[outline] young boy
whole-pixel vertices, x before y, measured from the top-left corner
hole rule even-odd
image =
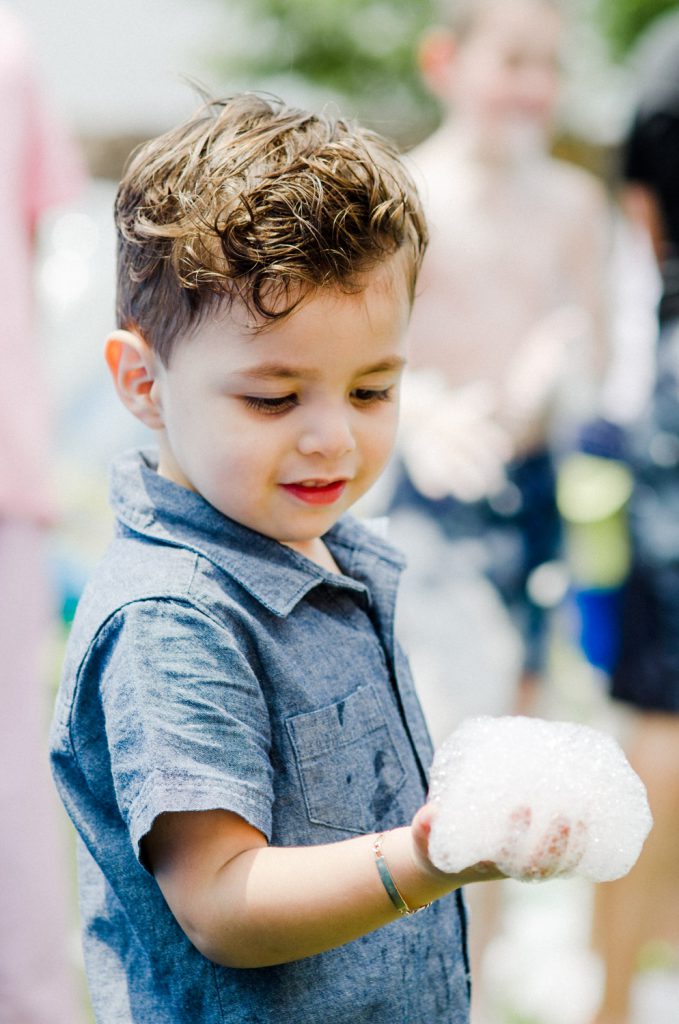
[[[426,231],[417,196],[395,153],[372,133],[251,96],[209,104],[187,123],[145,146],[131,163],[117,195],[119,328],[108,338],[106,356],[121,401],[158,436],[158,452],[128,454],[113,468],[112,501],[118,520],[116,537],[82,599],[71,636],[53,730],[52,758],[58,786],[79,834],[80,887],[87,972],[98,1022],[397,1022],[468,1021],[468,985],[461,883],[499,877],[493,865],[476,865],[456,877],[438,872],[426,856],[431,809],[424,804],[431,747],[407,667],[393,637],[394,600],[401,561],[393,549],[343,513],[373,482],[391,453],[406,328]],[[537,859],[548,873],[559,853],[547,842]]]

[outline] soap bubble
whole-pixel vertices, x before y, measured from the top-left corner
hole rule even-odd
[[[483,862],[494,862],[505,875],[524,881],[580,875],[598,883],[623,877],[635,863],[653,822],[643,783],[630,766],[618,743],[609,735],[588,726],[523,717],[482,717],[466,719],[437,750],[432,767],[429,798],[437,807],[429,842],[429,856],[436,867],[451,874]]]

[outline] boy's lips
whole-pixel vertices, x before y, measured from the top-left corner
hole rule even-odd
[[[347,482],[346,478],[330,481],[307,481],[290,483],[281,485],[286,492],[309,504],[322,505],[331,504],[338,500],[344,492]]]

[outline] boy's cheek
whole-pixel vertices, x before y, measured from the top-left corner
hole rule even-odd
[[[374,437],[373,458],[373,463],[376,473],[381,473],[384,468],[391,457],[396,443],[398,423],[398,416],[395,414],[390,422],[384,425],[380,431],[378,436]]]

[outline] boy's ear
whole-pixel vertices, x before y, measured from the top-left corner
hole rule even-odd
[[[438,25],[426,31],[420,41],[418,48],[418,63],[421,75],[429,90],[437,97],[445,99],[449,92],[450,80],[457,50],[457,43],[456,36],[448,29]]]
[[[116,390],[121,400],[131,413],[151,429],[162,429],[164,425],[157,387],[155,388],[158,359],[146,341],[134,331],[124,330],[116,330],[107,339],[105,346],[105,358],[113,379]]]

